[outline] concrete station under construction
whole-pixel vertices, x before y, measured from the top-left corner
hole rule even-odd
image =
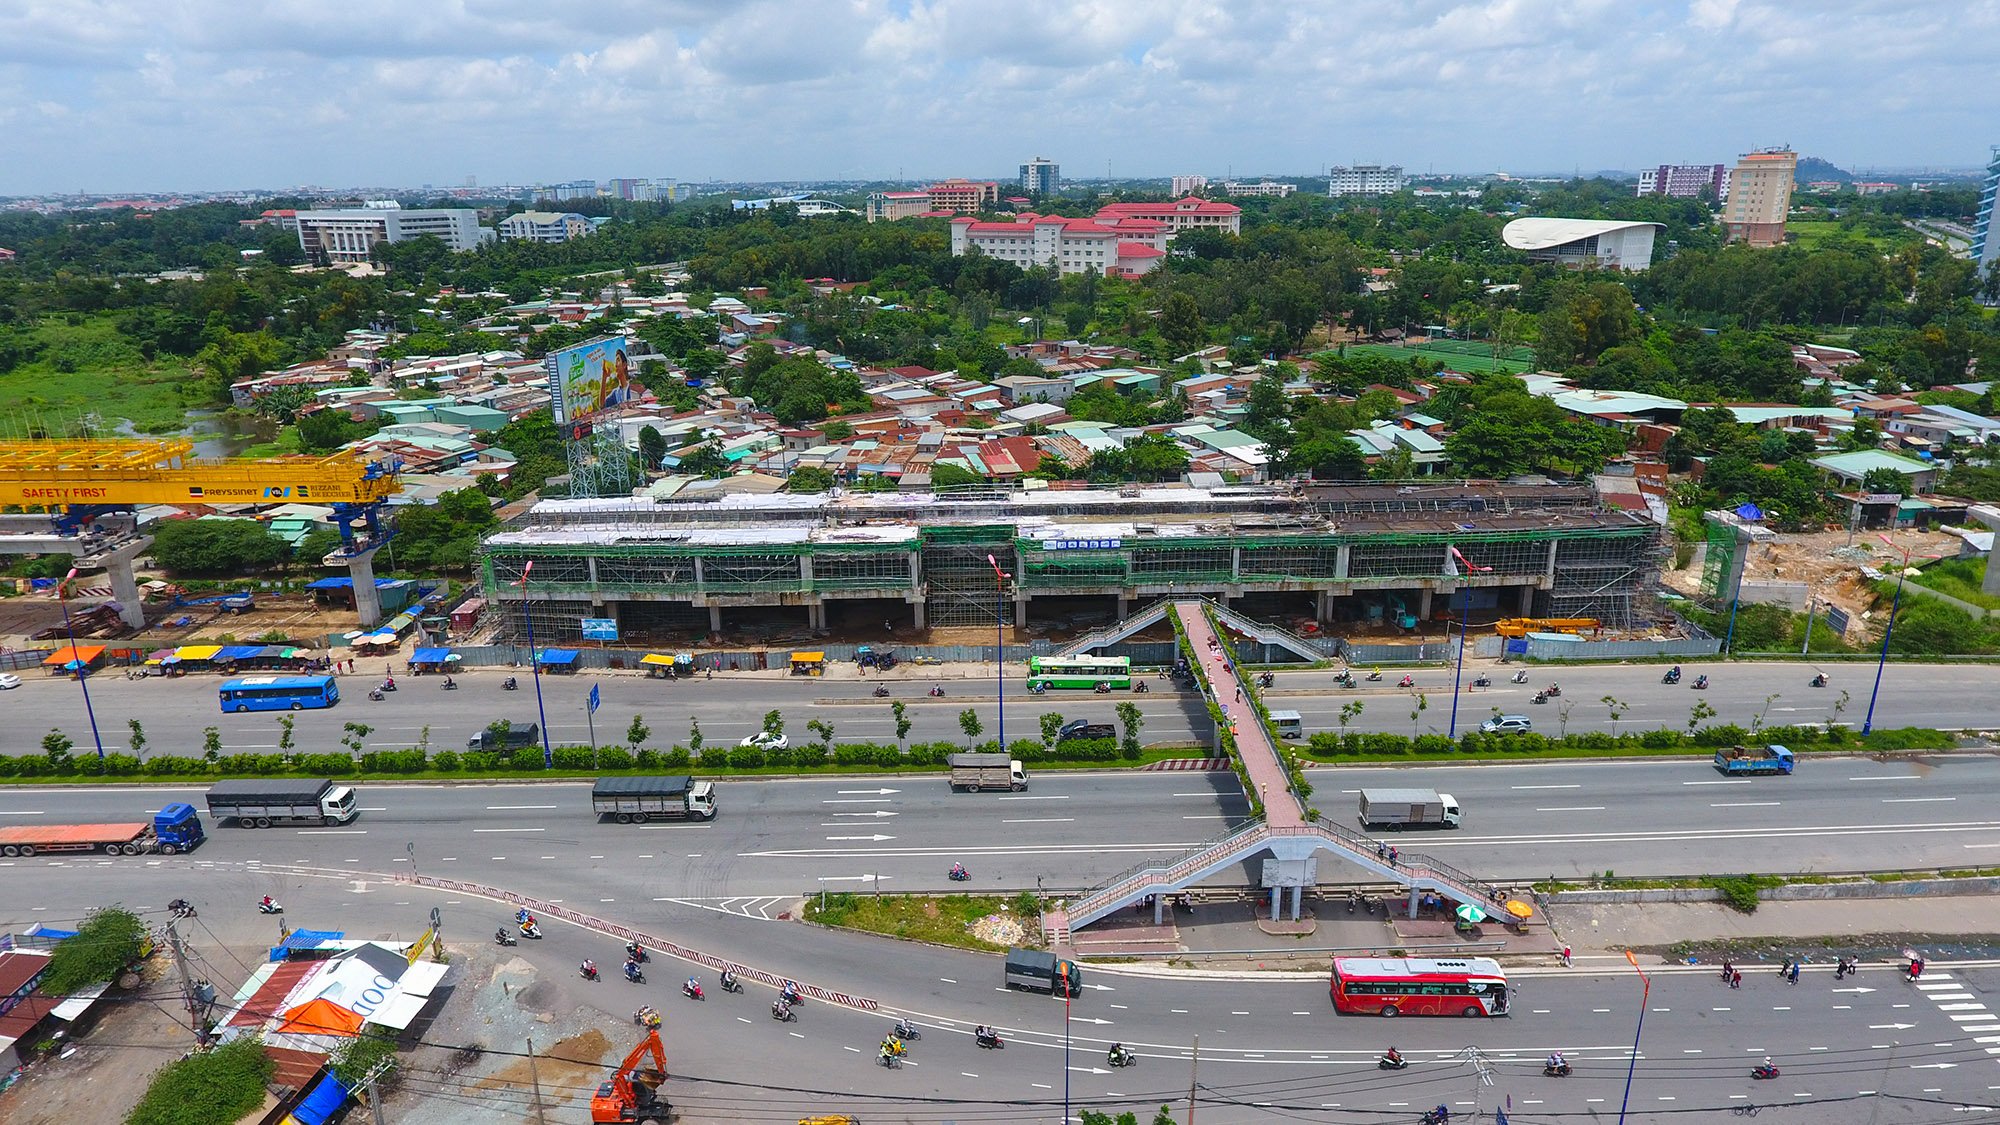
[[[994,626],[997,614],[1021,636],[1108,623],[1162,599],[1203,595],[1255,619],[1380,634],[1467,610],[1475,625],[1507,617],[1594,618],[1609,628],[1640,627],[1648,622],[1665,547],[1664,531],[1645,514],[1609,507],[1589,484],[1429,481],[1340,484],[989,489],[936,495],[883,493],[733,495],[708,503],[620,499],[543,500],[484,541],[483,582],[506,636],[524,637],[521,606],[531,598],[535,640],[556,645],[581,639],[584,618],[615,619],[623,642],[772,626],[867,640],[881,638],[883,623],[921,635],[929,628]]]

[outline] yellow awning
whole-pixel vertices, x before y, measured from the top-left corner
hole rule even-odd
[[[795,652],[790,657],[791,663],[825,663],[825,658],[824,652]]]
[[[222,646],[217,645],[184,646],[177,650],[176,657],[182,661],[207,660],[212,658],[222,650]]]
[[[670,665],[674,663],[672,657],[664,654],[653,653],[645,656],[639,661],[643,665]]]

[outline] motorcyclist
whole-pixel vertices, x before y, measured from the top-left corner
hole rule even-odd
[[[631,980],[637,981],[641,975],[641,971],[636,961],[628,959],[624,963],[623,970],[626,977]]]
[[[1439,1104],[1430,1112],[1429,1119],[1439,1125],[1446,1125],[1450,1119],[1450,1112],[1447,1105]]]
[[[1408,687],[1413,686],[1414,682],[1413,677],[1409,675],[1405,675],[1398,683],[1398,687]]]
[[[1396,1047],[1391,1045],[1383,1057],[1390,1065],[1399,1067],[1405,1064],[1405,1059],[1400,1054]]]
[[[535,923],[535,919],[531,912],[525,908],[517,910],[516,921],[524,925]]]
[[[260,899],[259,907],[267,910],[274,905],[274,901],[271,896],[265,895]]]
[[[635,941],[627,941],[626,950],[629,958],[638,961],[643,961],[646,957],[645,949]]]
[[[735,975],[729,970],[725,968],[720,973],[720,985],[727,991],[731,991],[735,988],[736,980]]]
[[[955,879],[964,879],[968,873],[962,863],[955,862],[952,867],[950,872],[950,876]]]
[[[598,973],[597,967],[591,959],[584,959],[580,965],[580,972],[584,977],[595,978]]]
[[[781,998],[785,1003],[790,1004],[798,1002],[800,995],[798,987],[794,982],[787,980],[781,984]]]
[[[510,676],[503,681],[503,690],[515,690],[518,686],[516,677]]]
[[[496,929],[495,938],[496,942],[503,944],[507,943],[510,936],[503,927]]]
[[[900,1057],[907,1053],[907,1048],[900,1040],[893,1036],[887,1036],[882,1043],[882,1050],[885,1055]]]
[[[787,1019],[790,1013],[790,1006],[785,999],[781,998],[773,1001],[771,1008],[773,1018],[782,1020]]]
[[[1557,1051],[1552,1053],[1548,1059],[1546,1065],[1549,1069],[1556,1070],[1560,1070],[1567,1066],[1566,1060],[1561,1052]]]
[[[1121,1043],[1114,1043],[1110,1048],[1108,1052],[1108,1059],[1115,1064],[1122,1065],[1125,1055],[1125,1050]]]
[[[1672,667],[1670,674],[1675,681],[1679,680],[1682,675],[1682,671],[1681,666],[1676,665]]]
[[[701,991],[700,987],[697,981],[694,977],[690,977],[684,982],[683,989],[686,994],[690,996],[695,996],[700,995]]]

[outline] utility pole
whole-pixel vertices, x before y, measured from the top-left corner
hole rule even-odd
[[[1188,1097],[1187,1116],[1187,1125],[1194,1125],[1195,1119],[1195,1104],[1197,1085],[1199,1045],[1199,1038],[1198,1033],[1194,1038],[1191,1056],[1190,1081],[1190,1089]]]
[[[175,926],[175,920],[170,918],[166,923],[167,941],[181,981],[184,1003],[190,1017],[190,1027],[199,1041],[205,1041],[202,1010],[203,1006],[198,999],[194,984],[189,971],[182,942]]]
[[[377,1082],[394,1064],[393,1058],[385,1058],[377,1063],[357,1084],[366,1088],[372,1121],[372,1125],[385,1125],[381,1108],[381,1099],[377,1091]]]
[[[539,1083],[532,1038],[526,1039],[527,1045],[527,1055],[533,1089],[533,1107],[538,1125],[547,1125]]]

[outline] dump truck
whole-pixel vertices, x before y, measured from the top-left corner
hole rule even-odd
[[[950,785],[954,791],[975,791],[985,789],[1009,789],[1018,791],[1026,788],[1025,770],[1022,761],[1011,759],[1006,753],[990,753],[964,752],[949,755],[947,760],[950,768]]]
[[[538,723],[510,726],[504,732],[486,728],[467,740],[467,750],[474,752],[493,752],[503,750],[520,750],[537,744],[541,741]]]
[[[174,803],[165,806],[148,821],[121,823],[0,827],[0,857],[24,857],[62,852],[101,852],[106,855],[175,854],[193,849],[206,838],[197,810],[187,803]]]
[[[330,779],[241,779],[217,781],[206,794],[209,812],[219,820],[233,818],[239,828],[267,828],[276,825],[305,824],[331,826],[350,822],[357,813],[355,791],[350,787],[337,785]]]
[[[1366,829],[1458,828],[1461,823],[1461,809],[1453,796],[1428,789],[1385,789],[1361,789],[1359,800],[1360,823]]]
[[[1081,987],[1079,970],[1073,962],[1044,951],[1014,948],[1008,951],[1005,961],[1005,985],[1009,988],[1027,989],[1074,997],[1080,995]]]
[[[1716,751],[1713,764],[1717,770],[1729,775],[1772,774],[1792,774],[1796,760],[1790,750],[1782,745],[1770,744],[1758,747],[1737,746]]]
[[[713,782],[685,775],[658,776],[605,777],[597,779],[592,790],[592,808],[599,818],[612,817],[619,823],[643,823],[651,819],[690,819],[706,821],[714,818],[716,811]]]

